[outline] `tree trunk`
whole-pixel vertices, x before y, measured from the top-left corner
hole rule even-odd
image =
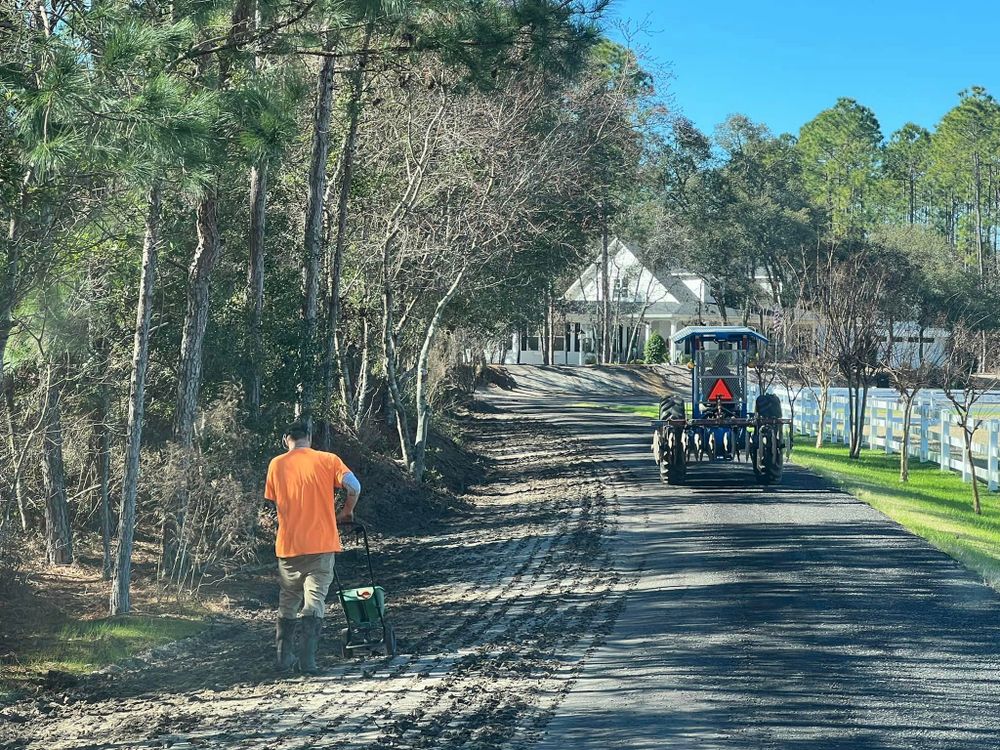
[[[849,456],[852,459],[859,459],[861,454],[864,432],[864,422],[866,410],[867,395],[868,385],[862,382],[853,385],[854,399],[853,417],[854,422],[851,446]]]
[[[67,565],[73,563],[72,535],[66,489],[62,444],[61,411],[62,387],[57,381],[56,365],[48,363],[42,408],[43,414],[42,420],[43,432],[42,473],[46,497],[45,508],[45,534],[47,563],[54,565]]]
[[[130,610],[131,560],[134,536],[137,493],[140,467],[140,451],[143,423],[144,393],[148,363],[150,328],[159,248],[160,194],[159,185],[154,185],[149,192],[142,263],[136,316],[125,446],[124,477],[119,514],[118,537],[114,558],[110,604],[110,615],[127,614]]]
[[[204,339],[210,312],[210,287],[211,275],[218,262],[221,251],[217,212],[216,196],[213,191],[201,201],[197,209],[197,226],[198,242],[188,275],[187,308],[183,323],[174,429],[174,437],[180,448],[182,476],[186,476],[191,459],[202,375]],[[162,543],[161,572],[168,572],[172,570],[184,526],[189,494],[187,487],[180,487],[165,510]]]
[[[855,446],[857,439],[857,421],[858,391],[852,376],[848,376],[848,416],[849,428],[848,432],[849,436],[849,457],[853,458],[855,454]]]
[[[909,457],[910,435],[913,400],[912,398],[904,398],[903,430],[900,461],[900,482],[904,483],[908,482],[909,472]]]
[[[980,279],[980,284],[985,284],[986,274],[986,265],[982,232],[983,224],[982,211],[980,157],[978,151],[973,153],[974,169],[973,178],[974,182],[975,217],[976,225],[976,242],[978,266]]]
[[[788,438],[788,454],[792,453],[794,447],[795,425],[795,401],[797,400],[792,398],[786,385],[786,393],[789,397],[789,416],[790,420]]]
[[[829,391],[829,384],[824,384],[821,388],[821,392],[819,406],[818,429],[815,444],[816,449],[822,448],[824,440],[824,430],[828,407]]]
[[[252,167],[250,173],[250,202],[251,206],[249,246],[247,317],[247,371],[245,375],[245,396],[247,408],[253,420],[258,418],[260,413],[262,381],[262,326],[264,297],[266,208],[268,175],[266,165],[262,162]]]
[[[14,395],[14,379],[12,373],[6,373],[0,384],[3,390],[3,399],[6,415],[6,433],[12,461],[15,463],[14,486],[15,499],[17,504],[22,531],[27,531],[29,525],[26,506],[24,489],[20,471],[17,471],[19,438],[17,432],[16,406]]]
[[[327,162],[329,152],[330,124],[335,58],[325,57],[318,77],[313,123],[310,167],[308,177],[308,191],[305,224],[303,275],[302,337],[300,347],[300,373],[298,414],[302,420],[311,425],[315,403],[315,390],[318,323],[317,319],[323,243],[323,201],[325,193]]]
[[[95,426],[97,450],[96,460],[100,506],[100,517],[102,548],[102,578],[110,581],[112,569],[111,544],[110,481],[111,468],[110,463],[111,435],[109,423],[110,415],[110,394],[108,384],[103,381],[100,386],[98,414]]]
[[[394,337],[393,333],[392,294],[386,289],[383,293],[383,335],[384,357],[387,385],[395,414],[402,458],[404,465],[409,468],[412,464],[413,448],[403,396],[399,384]]]
[[[965,459],[969,467],[973,496],[973,510],[976,515],[981,515],[981,506],[976,467],[974,462],[972,445],[974,436],[974,431],[970,432],[966,425],[963,425],[963,431],[965,450]]]
[[[426,451],[431,419],[431,410],[427,395],[428,361],[435,336],[446,307],[457,292],[465,275],[464,268],[457,275],[444,295],[438,302],[425,334],[417,365],[416,402],[417,415],[416,436],[410,468],[410,473],[417,481],[421,481],[426,468]]]
[[[543,360],[546,365],[554,365],[555,363],[553,356],[554,345],[553,338],[554,330],[552,316],[552,310],[551,293],[548,287],[545,292],[544,303],[545,301],[543,324]]]
[[[350,389],[346,373],[339,329],[341,312],[340,298],[343,257],[346,246],[349,202],[354,170],[354,160],[361,107],[362,87],[365,69],[368,61],[368,53],[373,27],[369,23],[355,70],[351,79],[351,93],[348,105],[348,127],[341,159],[340,182],[338,186],[336,229],[330,266],[330,276],[327,318],[327,336],[324,368],[326,372],[324,396],[324,413],[328,415],[334,386],[331,380],[336,379],[345,418],[358,420],[351,412]]]
[[[362,345],[360,361],[358,371],[358,381],[354,411],[354,424],[355,430],[360,430],[368,405],[369,373],[370,351],[371,347],[370,334],[370,326],[366,315],[362,320]]]
[[[601,266],[600,270],[601,278],[601,304],[600,309],[602,334],[599,360],[602,364],[610,361],[611,353],[611,316],[609,266],[609,231],[606,206],[602,205],[602,233]]]
[[[0,333],[0,385],[3,389],[3,398],[6,414],[6,430],[12,458],[16,463],[18,452],[17,417],[15,407],[13,375],[7,371],[6,349],[13,326],[13,315],[16,298],[20,256],[18,244],[18,212],[11,215],[8,227],[5,264],[0,270]],[[14,477],[14,490],[23,532],[28,526],[23,484],[19,470]],[[31,179],[32,171],[28,170],[23,179],[18,205],[24,210],[27,203],[27,187]]]

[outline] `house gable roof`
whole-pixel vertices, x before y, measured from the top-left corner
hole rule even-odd
[[[718,306],[702,279],[696,275],[682,270],[651,269],[640,261],[641,252],[635,244],[630,245],[618,237],[609,242],[609,281],[612,293],[628,312],[638,312],[646,306],[646,317],[684,318],[717,317]],[[600,299],[599,263],[595,259],[564,292],[563,298],[570,308],[583,308],[597,303]]]

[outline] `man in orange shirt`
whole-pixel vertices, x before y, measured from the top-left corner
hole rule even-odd
[[[275,545],[280,581],[278,617],[276,636],[278,666],[283,670],[291,669],[297,660],[301,670],[308,673],[317,672],[315,657],[324,614],[325,599],[333,577],[334,553],[342,551],[337,524],[351,522],[361,488],[357,478],[336,454],[312,449],[309,431],[302,423],[294,423],[285,430],[283,440],[288,452],[271,460],[267,473],[265,499],[275,503],[278,517],[278,531]],[[335,512],[335,489],[346,489],[346,501],[340,513]],[[295,645],[296,635],[299,641],[297,651]]]

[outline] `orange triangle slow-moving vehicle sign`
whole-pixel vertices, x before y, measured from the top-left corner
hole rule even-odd
[[[723,378],[719,378],[715,383],[708,396],[708,401],[711,402],[719,400],[726,401],[733,401],[734,399],[732,392]]]

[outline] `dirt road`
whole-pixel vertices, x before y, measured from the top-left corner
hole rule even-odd
[[[486,458],[490,480],[470,493],[471,510],[433,535],[382,543],[376,574],[389,593],[401,651],[398,657],[345,663],[326,649],[320,677],[283,679],[272,672],[273,601],[245,602],[206,634],[164,649],[138,665],[94,677],[69,690],[0,710],[0,747],[61,748],[443,748],[515,748],[531,746],[586,658],[610,631],[630,582],[619,575],[609,547],[617,516],[616,486],[624,483],[616,468],[574,446],[574,441],[539,417],[486,413],[477,418],[477,447]],[[333,608],[334,624],[342,616]]]
[[[693,487],[678,490],[660,484],[648,453],[645,419],[567,406],[595,394],[548,387],[543,391],[494,392],[489,398],[497,411],[478,418],[479,446],[491,461],[490,480],[473,493],[474,511],[429,538],[395,540],[379,561],[381,578],[392,595],[402,654],[393,659],[346,664],[328,654],[318,679],[279,679],[268,671],[272,610],[241,608],[209,636],[181,644],[141,666],[85,682],[73,691],[4,711],[0,746],[43,748],[154,747],[297,748],[766,748],[1000,748],[1000,598],[951,561],[862,504],[791,467],[782,486],[762,492],[739,466],[720,474],[696,467]]]

